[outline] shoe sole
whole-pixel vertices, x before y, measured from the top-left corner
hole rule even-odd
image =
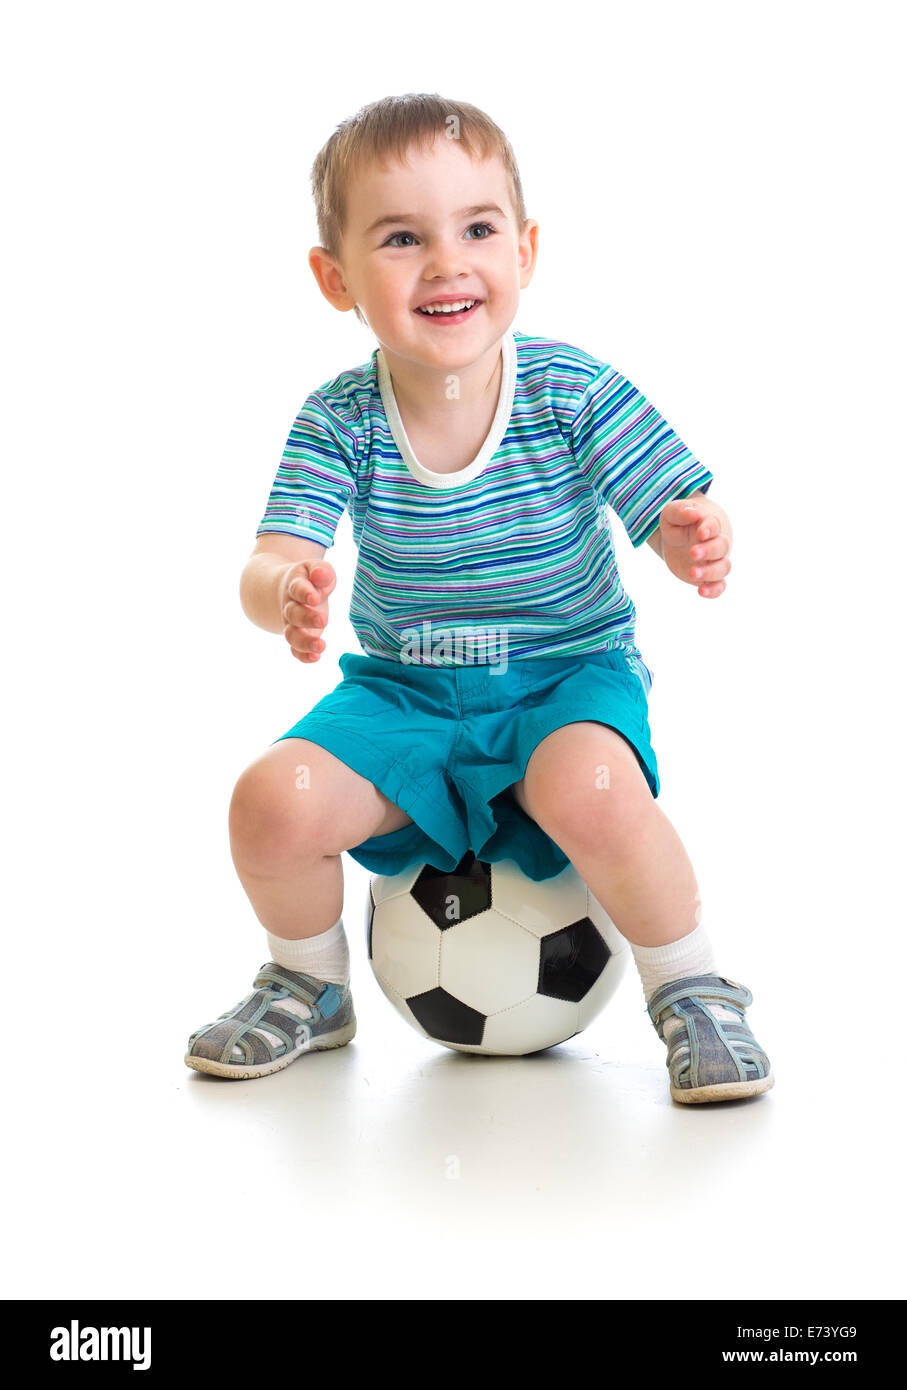
[[[669,1090],[674,1101],[686,1104],[692,1104],[739,1099],[764,1093],[774,1086],[774,1075],[770,1072],[766,1077],[758,1078],[748,1082],[734,1082],[722,1083],[685,1090],[676,1088],[672,1085]]]
[[[343,1028],[314,1037],[292,1052],[269,1063],[253,1065],[229,1064],[187,1053],[184,1057],[185,1064],[195,1070],[227,1079],[239,1080],[254,1079],[274,1073],[285,1068],[306,1053],[337,1048],[348,1044],[356,1034],[357,1023],[355,1015]]]

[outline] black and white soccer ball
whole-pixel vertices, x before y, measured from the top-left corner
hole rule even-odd
[[[457,1051],[522,1056],[556,1045],[583,1030],[611,998],[621,980],[630,954],[627,943],[571,864],[549,880],[532,881],[512,861],[482,862],[469,850],[453,872],[443,872],[429,865],[415,865],[397,876],[373,876],[366,904],[368,957],[379,986],[400,1013],[423,1036]]]

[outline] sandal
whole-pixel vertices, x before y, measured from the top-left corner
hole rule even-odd
[[[683,1104],[738,1099],[765,1092],[775,1084],[769,1060],[756,1041],[744,1017],[744,1009],[752,1003],[752,993],[744,986],[716,974],[683,978],[669,983],[655,992],[647,1006],[649,1015],[661,1038],[668,1046],[667,1061],[672,1099]],[[709,1004],[721,1005],[735,1016],[733,1021],[715,1015],[707,1008]]]
[[[267,1075],[286,1067],[304,1052],[342,1047],[356,1035],[356,1022],[349,985],[339,986],[267,961],[254,980],[254,991],[217,1020],[191,1034],[184,1062],[195,1070],[233,1079],[249,1079]],[[306,1017],[306,1009],[296,1010],[299,1004],[305,1004],[312,1013]]]

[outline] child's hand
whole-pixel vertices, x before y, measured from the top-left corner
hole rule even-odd
[[[729,555],[732,540],[723,523],[723,513],[716,512],[703,498],[670,501],[661,511],[659,523],[662,539],[664,561],[671,572],[685,582],[697,585],[700,596],[713,598],[720,595],[726,587],[724,579],[731,567]]]
[[[290,646],[293,656],[304,662],[316,662],[326,646],[320,635],[328,621],[328,597],[336,585],[336,574],[331,565],[322,559],[302,561],[287,567],[282,577],[279,589],[280,613],[286,625],[284,635]]]

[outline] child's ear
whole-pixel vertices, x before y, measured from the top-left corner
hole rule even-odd
[[[532,279],[537,259],[538,249],[539,223],[532,219],[527,219],[521,231],[519,241],[518,254],[520,277],[520,289],[526,288]]]
[[[311,247],[308,257],[309,265],[323,295],[335,308],[343,313],[355,308],[355,300],[348,291],[341,266],[322,246]]]

